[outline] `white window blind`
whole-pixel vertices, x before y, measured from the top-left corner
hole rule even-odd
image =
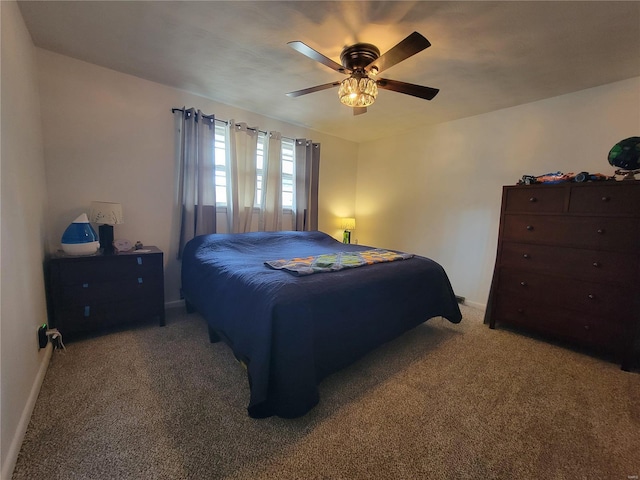
[[[216,205],[222,207],[227,206],[227,176],[228,168],[226,164],[226,150],[227,146],[226,129],[226,125],[222,122],[216,120],[215,131],[215,171]],[[294,197],[294,183],[295,173],[294,171],[295,159],[294,139],[283,138],[281,147],[282,159],[282,204],[284,209],[292,209]],[[263,167],[265,140],[266,134],[259,131],[256,159],[257,176],[256,181],[256,206],[260,206],[263,176]]]

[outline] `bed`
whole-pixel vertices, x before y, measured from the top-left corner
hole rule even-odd
[[[188,311],[196,310],[207,320],[210,341],[224,340],[247,369],[250,388],[248,412],[251,417],[260,418],[276,415],[285,418],[299,417],[311,410],[319,401],[318,384],[328,375],[345,367],[376,347],[395,338],[431,318],[441,316],[454,323],[460,322],[462,317],[448,278],[443,268],[434,261],[418,255],[354,268],[345,268],[327,273],[302,274],[279,268],[270,268],[265,262],[348,252],[365,255],[372,247],[344,244],[321,232],[260,232],[236,234],[217,234],[198,236],[186,244],[182,258],[182,289]]]

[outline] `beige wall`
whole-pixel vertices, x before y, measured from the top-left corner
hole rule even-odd
[[[0,5],[1,13],[1,65],[2,72],[1,91],[1,250],[0,254],[1,272],[0,353],[1,431],[0,444],[1,478],[9,478],[12,471],[51,352],[51,347],[38,351],[37,326],[47,321],[43,269],[45,250],[45,219],[47,193],[43,152],[35,53],[31,40],[15,2],[1,1]]]
[[[266,130],[278,130],[287,136],[311,138],[322,143],[319,228],[340,239],[338,217],[357,215],[357,229],[353,235],[360,243],[415,252],[435,259],[445,267],[458,294],[479,305],[485,304],[495,256],[501,186],[514,183],[524,174],[582,170],[611,173],[605,155],[616,141],[640,133],[640,78],[428,128],[418,128],[403,135],[359,145],[244,111],[164,86],[34,48],[15,3],[2,0],[2,193],[0,356],[1,374],[1,444],[2,478],[9,478],[51,350],[37,351],[36,328],[47,317],[42,269],[46,250],[57,250],[63,230],[79,213],[86,212],[92,200],[118,201],[123,204],[126,224],[116,226],[116,237],[157,245],[165,251],[166,298],[169,303],[178,299],[179,269],[172,240],[177,220],[172,214],[174,194],[173,123],[171,107],[194,106],[223,119],[235,119]]]
[[[585,171],[613,174],[614,169],[607,162],[608,151],[618,140],[640,134],[640,77],[554,98],[426,128],[417,128],[397,137],[361,144],[359,151],[356,206],[357,230],[354,234],[361,243],[409,251],[427,256],[441,263],[449,275],[456,293],[481,307],[486,304],[495,259],[502,185],[514,184],[525,174],[538,175],[554,171],[573,172]]]
[[[278,130],[286,136],[310,138],[321,143],[319,229],[339,237],[334,216],[353,212],[355,208],[355,177],[357,158],[357,144],[257,115],[148,81],[42,50],[38,50],[45,153],[50,216],[49,241],[52,250],[58,249],[62,233],[68,224],[79,214],[87,211],[92,200],[121,202],[126,223],[114,227],[115,238],[124,238],[158,246],[165,252],[166,300],[170,302],[179,300],[180,265],[175,259],[174,234],[178,219],[172,215],[175,195],[174,120],[170,110],[174,107],[193,106],[224,120],[233,119],[266,130]]]

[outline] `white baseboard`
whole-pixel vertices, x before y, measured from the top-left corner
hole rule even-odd
[[[165,309],[178,308],[186,306],[184,300],[174,300],[176,301],[165,302]]]
[[[28,398],[23,410],[13,438],[9,446],[8,452],[0,474],[0,480],[7,480],[11,478],[27,429],[34,408],[49,364],[53,350],[53,345],[49,341],[45,349],[38,372],[33,384]]]
[[[475,308],[485,311],[486,309],[486,304],[465,300],[463,304]]]

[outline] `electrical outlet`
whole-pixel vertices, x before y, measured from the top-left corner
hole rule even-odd
[[[48,340],[47,331],[48,327],[46,323],[41,325],[38,329],[38,333],[39,349],[44,348],[47,346]]]

